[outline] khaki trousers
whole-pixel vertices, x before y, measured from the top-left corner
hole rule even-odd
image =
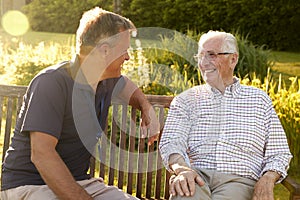
[[[172,196],[171,194],[170,200],[251,200],[252,198],[254,187],[256,181],[235,175],[226,174],[214,171],[215,170],[204,170],[196,170],[200,175],[204,181],[205,185],[201,187],[196,183],[196,191],[194,196],[190,197],[185,197],[187,196],[181,197],[180,195]]]
[[[121,190],[116,187],[112,186],[108,186],[104,184],[101,178],[93,178],[88,180],[77,181],[77,183],[81,185],[95,200],[122,200],[126,199],[131,200],[137,200],[137,198],[125,193]],[[42,185],[40,186],[36,185],[25,185],[27,186],[22,186],[15,188],[7,190],[1,192],[1,199],[4,200],[59,200],[56,196],[52,191],[47,185]]]

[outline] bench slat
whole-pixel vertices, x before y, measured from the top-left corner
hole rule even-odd
[[[110,157],[109,179],[108,184],[110,185],[114,185],[114,173],[115,169],[116,153],[116,148],[115,148],[117,137],[117,128],[118,126],[116,121],[118,117],[118,105],[113,105],[113,112],[112,127],[111,136],[110,153],[109,151]],[[105,149],[101,148],[101,149],[105,151]]]
[[[152,144],[152,145],[148,147],[148,152],[147,150],[148,156],[147,161],[147,165],[146,182],[146,198],[151,198],[152,186],[152,174],[154,169],[153,165],[155,164],[154,160],[153,156],[154,158],[154,144]]]
[[[2,120],[3,116],[2,118],[3,109],[5,106],[3,104],[3,96],[0,96],[0,107],[1,105],[0,110],[0,137],[2,133],[2,128],[1,130],[2,126]]]
[[[6,109],[7,109],[6,115],[5,126],[5,133],[6,133],[4,137],[4,142],[3,149],[2,160],[4,160],[6,150],[8,149],[10,143],[10,139],[12,124],[13,107],[13,99],[12,97],[8,97],[7,101],[7,105]]]
[[[144,173],[142,173],[144,170],[144,157],[145,143],[145,139],[143,138],[139,138],[138,151],[139,152],[138,157],[138,167],[137,172],[141,172],[139,173],[138,173],[137,177],[136,192],[136,196],[139,198],[143,197],[142,196],[142,191],[145,186],[143,183],[143,177]]]
[[[121,132],[120,136],[119,145],[120,149],[119,154],[119,162],[118,171],[119,169],[118,178],[118,188],[122,189],[123,188],[124,180],[123,182],[124,176],[125,164],[126,140],[126,133],[125,133],[127,129],[126,130],[127,118],[127,106],[122,105],[122,113],[121,124],[121,128],[120,132]]]
[[[162,160],[160,155],[158,156],[156,161],[157,165],[156,179],[155,192],[155,197],[156,199],[160,199],[161,196],[162,186],[166,186],[164,185],[162,185],[162,178],[163,172],[162,174],[163,165]],[[158,118],[161,126],[161,130],[164,125],[165,117],[165,111],[163,106],[159,106]],[[162,129],[160,132],[160,136],[162,133]],[[166,197],[168,198],[170,196],[165,196],[166,199]],[[158,139],[158,143],[157,146],[159,144],[159,140]],[[166,193],[169,194],[169,193],[170,192]]]
[[[99,176],[103,178],[104,180],[105,178],[105,173],[106,175],[105,168],[105,164],[107,160],[108,155],[107,157],[106,152],[108,151],[106,151],[108,147],[107,140],[105,139],[101,139],[100,146],[101,144],[101,150],[103,151],[99,152],[101,160],[100,165],[100,172]],[[108,132],[107,134],[108,129],[107,131],[107,125],[104,132],[104,133],[107,139]],[[99,164],[99,161],[98,162]]]
[[[27,89],[27,86],[23,86],[7,85],[0,85],[0,95],[6,97],[17,97],[15,98],[22,97],[24,95]]]
[[[136,111],[138,111],[134,108],[131,108],[131,114],[129,138],[129,148],[128,169],[127,186],[127,193],[132,194],[133,186],[133,173],[135,160],[136,160],[134,156],[135,148],[136,129]]]

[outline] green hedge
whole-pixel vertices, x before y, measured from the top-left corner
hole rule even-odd
[[[135,23],[137,27],[161,27],[184,32],[188,29],[200,32],[205,32],[211,29],[217,30],[234,31],[238,30],[244,35],[249,34],[249,40],[256,44],[262,45],[265,44],[270,48],[278,50],[289,50],[300,51],[300,39],[299,35],[300,29],[300,1],[294,0],[233,0],[195,0],[191,1],[179,0],[119,0],[121,3],[121,14],[129,18]],[[113,0],[89,0],[85,1],[77,0],[34,0],[24,7],[24,12],[28,15],[32,29],[36,31],[41,31],[71,33],[75,33],[81,14],[86,10],[95,6],[99,6],[109,10],[113,10]]]
[[[32,29],[36,31],[48,32],[69,33],[75,33],[78,26],[79,21],[84,11],[85,11],[91,8],[99,5],[103,8],[111,10],[111,1],[99,0],[84,0],[86,1],[78,0],[33,0],[31,3],[23,7],[23,11],[25,12],[29,19],[30,23]]]
[[[241,0],[237,1],[227,0],[195,0],[191,1],[179,0],[156,0],[152,1],[150,6],[147,0],[125,0],[122,9],[124,14],[130,18],[140,27],[157,26],[177,30],[183,32],[188,29],[196,30],[199,32],[205,32],[212,29],[217,30],[234,31],[238,30],[244,35],[249,33],[249,40],[260,45],[267,44],[269,48],[280,50],[291,50],[300,51],[300,40],[299,36],[300,28],[300,1],[292,0]]]

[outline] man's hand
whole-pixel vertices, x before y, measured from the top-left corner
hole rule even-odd
[[[150,145],[155,141],[157,140],[160,132],[160,125],[156,115],[155,111],[153,107],[150,103],[148,103],[142,107],[141,111],[141,131],[142,137],[149,137],[148,141],[148,145]]]
[[[141,137],[145,138],[149,136],[148,143],[150,146],[156,139],[157,141],[160,131],[160,125],[154,110],[153,106],[150,104],[145,95],[134,83],[125,76],[123,76],[125,81],[125,85],[121,93],[119,93],[115,95],[119,96],[126,102],[133,107],[139,109],[141,112]],[[118,85],[117,83],[116,88]],[[122,84],[124,84],[123,81]]]
[[[202,186],[204,185],[204,182],[200,176],[197,172],[191,169],[187,169],[189,170],[184,170],[180,172],[176,175],[172,175],[170,178],[169,182],[170,188],[170,193],[174,196],[178,194],[181,196],[193,196],[195,193],[195,184],[199,184],[197,185]]]
[[[170,189],[170,193],[174,196],[178,194],[181,196],[193,196],[195,193],[195,184],[198,184],[199,186],[203,186],[204,182],[198,173],[192,169],[190,167],[185,161],[183,157],[179,154],[175,153],[176,154],[171,154],[169,158],[169,163],[170,169],[172,169],[175,174],[175,175],[171,176],[170,180],[169,181]]]
[[[272,171],[268,171],[261,177],[255,185],[254,187],[254,191],[252,200],[274,200],[274,196],[273,191],[275,182],[279,179],[280,175],[277,173]]]

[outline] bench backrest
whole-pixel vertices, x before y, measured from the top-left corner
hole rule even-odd
[[[23,95],[25,94],[27,87],[23,86],[18,86],[0,85],[0,130],[1,140],[0,140],[3,145],[2,152],[2,161],[3,161],[5,154],[5,153],[9,146],[12,129],[15,125],[17,115],[20,107],[21,107]],[[3,126],[4,128],[4,133],[3,130]]]
[[[140,112],[132,107],[124,105],[112,105],[110,111],[110,116],[108,120],[108,125],[105,132],[105,139],[101,139],[101,147],[98,158],[91,158],[90,174],[95,177],[100,177],[104,178],[106,183],[110,185],[114,185],[128,193],[140,198],[168,199],[169,196],[168,181],[170,175],[162,165],[161,158],[158,152],[158,141],[148,147],[147,139],[139,137]],[[0,134],[0,145],[3,140],[2,157],[2,163],[10,142],[11,134],[16,122],[16,118],[22,102],[23,95],[25,94],[27,87],[23,86],[16,86],[0,85]],[[154,107],[161,125],[163,126],[168,107],[173,97],[153,95],[147,95],[147,98]]]

